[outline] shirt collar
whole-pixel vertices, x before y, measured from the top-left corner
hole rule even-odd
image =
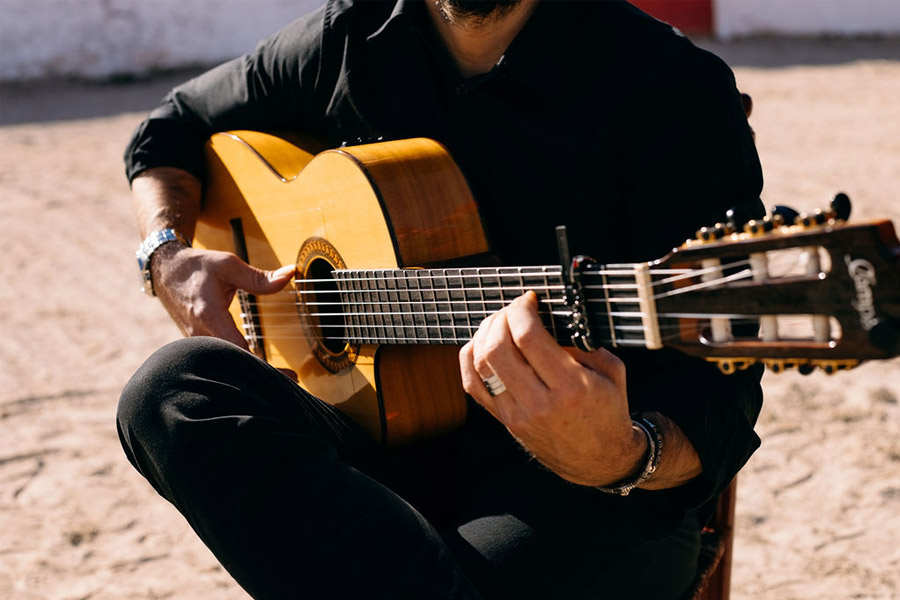
[[[558,98],[560,86],[571,80],[573,64],[572,57],[563,57],[557,49],[568,46],[564,42],[567,36],[572,35],[573,12],[578,10],[580,2],[556,2],[552,0],[542,0],[532,15],[493,71],[467,80],[460,78],[457,83],[458,89],[469,91],[492,79],[502,71],[522,85],[545,99]],[[367,42],[377,44],[387,43],[404,28],[414,33],[428,45],[447,62],[449,56],[431,29],[424,2],[430,0],[397,0],[385,21],[366,38]]]
[[[423,15],[422,6],[422,0],[397,0],[390,14],[383,24],[375,31],[367,37],[367,41],[374,41],[383,36],[389,35],[389,31],[395,27],[407,27],[413,30],[419,30],[420,26],[420,20]]]

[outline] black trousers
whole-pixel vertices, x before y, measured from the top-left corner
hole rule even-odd
[[[631,531],[627,500],[564,482],[529,458],[488,414],[475,407],[466,427],[444,438],[404,449],[385,449],[373,442],[340,412],[308,394],[275,369],[233,345],[211,338],[190,338],[169,344],[150,357],[123,390],[118,411],[119,436],[130,461],[161,495],[174,504],[233,577],[255,598],[552,599],[677,598],[692,580],[699,548],[699,526],[691,513],[676,533],[659,540],[645,540]]]

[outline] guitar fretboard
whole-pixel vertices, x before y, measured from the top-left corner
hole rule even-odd
[[[527,291],[535,291],[540,303],[539,311],[546,327],[557,340],[564,342],[568,339],[566,328],[568,312],[564,299],[565,290],[559,266],[505,267],[426,269],[355,270],[336,270],[334,274],[344,311],[345,334],[350,343],[461,344],[472,338],[481,321]]]
[[[545,327],[560,344],[571,345],[572,310],[567,303],[565,286],[560,266],[530,266],[526,267],[504,267],[411,269],[335,270],[330,298],[339,297],[339,301],[330,303],[315,302],[318,308],[308,314],[318,314],[320,324],[326,321],[329,328],[342,327],[344,340],[353,344],[462,344],[470,340],[484,319],[527,291],[537,294],[540,315]],[[645,345],[645,331],[634,267],[623,265],[617,269],[590,273],[584,279],[586,311],[590,314],[595,342],[608,346]],[[331,310],[322,309],[323,304],[329,304]]]

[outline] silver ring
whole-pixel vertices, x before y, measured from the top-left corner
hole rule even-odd
[[[506,386],[496,374],[492,374],[491,376],[483,379],[483,382],[489,394],[493,397],[498,395],[506,391]]]

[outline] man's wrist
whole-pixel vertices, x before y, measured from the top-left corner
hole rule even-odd
[[[152,268],[153,263],[158,262],[152,260],[153,256],[158,256],[164,252],[167,247],[171,251],[172,246],[191,247],[190,241],[174,229],[166,228],[149,233],[139,246],[135,253],[141,275],[142,291],[150,296],[155,296],[154,283],[154,274]]]
[[[651,477],[658,467],[662,455],[663,443],[662,434],[654,422],[642,415],[632,415],[632,433],[644,439],[641,447],[645,449],[636,467],[632,470],[630,475],[611,485],[595,487],[600,491],[606,493],[627,496],[634,489]]]

